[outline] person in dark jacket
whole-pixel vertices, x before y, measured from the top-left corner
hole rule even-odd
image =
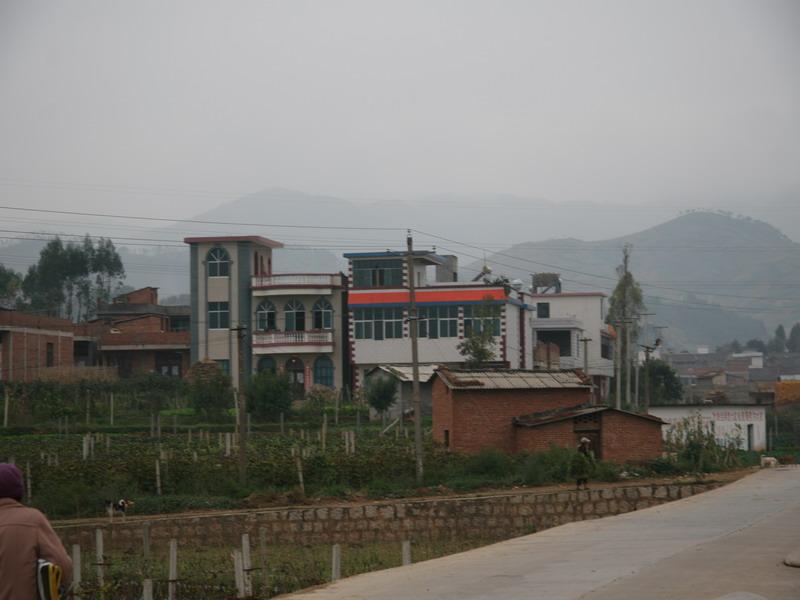
[[[576,479],[576,489],[588,489],[588,480],[594,470],[595,463],[594,454],[591,448],[591,440],[585,437],[581,437],[577,452],[573,459],[571,467],[572,476]]]
[[[0,463],[0,600],[34,600],[37,596],[36,572],[38,559],[43,559],[58,565],[62,570],[62,585],[68,586],[72,578],[72,562],[66,552],[62,543],[45,516],[36,509],[24,506],[21,502],[24,490],[22,473],[14,464]]]

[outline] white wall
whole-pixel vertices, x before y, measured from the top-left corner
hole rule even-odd
[[[748,405],[704,405],[702,406],[655,406],[650,408],[649,413],[660,418],[669,424],[662,427],[665,437],[672,427],[688,417],[700,416],[707,427],[711,427],[718,441],[723,442],[727,437],[741,435],[740,449],[746,450],[748,425],[752,426],[753,435],[752,440],[753,444],[751,449],[759,451],[766,449],[767,442],[766,429],[766,411],[764,406]]]

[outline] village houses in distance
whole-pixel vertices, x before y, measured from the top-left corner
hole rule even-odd
[[[80,370],[101,368],[119,378],[149,373],[184,378],[192,364],[212,361],[232,378],[233,386],[263,370],[285,373],[299,398],[318,385],[352,394],[377,377],[395,380],[399,396],[389,416],[409,415],[412,373],[410,356],[409,279],[415,286],[422,412],[432,417],[434,440],[463,453],[495,448],[511,452],[547,449],[552,444],[575,448],[581,438],[590,438],[597,457],[622,462],[660,457],[669,427],[694,414],[721,437],[738,433],[742,450],[765,450],[768,446],[768,408],[799,395],[800,361],[764,365],[763,353],[751,352],[719,356],[707,350],[669,354],[656,347],[653,355],[672,365],[683,381],[685,393],[680,402],[631,410],[609,405],[618,349],[616,328],[606,323],[608,299],[605,293],[565,290],[557,273],[535,274],[529,283],[493,278],[488,268],[472,281],[460,281],[457,257],[430,250],[414,250],[409,262],[407,250],[347,253],[347,272],[323,273],[283,273],[272,255],[282,242],[255,236],[186,237],[190,252],[190,306],[160,305],[157,288],[148,287],[120,295],[98,309],[96,317],[85,324],[6,309],[0,310],[0,381],[28,381],[79,376]],[[468,368],[458,346],[475,331],[492,331],[495,356],[486,364]]]

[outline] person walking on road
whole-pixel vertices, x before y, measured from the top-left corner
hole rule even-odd
[[[586,437],[581,437],[577,452],[573,458],[571,469],[573,477],[576,479],[576,489],[588,489],[588,480],[594,470],[595,463],[594,454],[591,448],[591,440]]]
[[[21,502],[24,490],[22,473],[14,464],[0,463],[0,600],[35,600],[37,596],[37,563],[40,558],[50,562],[62,568],[62,585],[68,586],[72,578],[72,562],[60,540],[45,516],[38,510],[24,506]]]

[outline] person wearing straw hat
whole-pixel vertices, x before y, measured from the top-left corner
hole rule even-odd
[[[38,561],[42,559],[61,568],[61,585],[68,586],[72,577],[72,562],[66,552],[62,543],[45,516],[38,510],[24,506],[21,502],[24,492],[23,475],[14,464],[0,463],[0,600],[32,600],[37,598],[37,575]]]
[[[588,480],[594,469],[594,454],[591,448],[591,440],[586,437],[581,437],[577,452],[573,458],[571,468],[572,475],[576,480],[576,489],[588,489]]]

